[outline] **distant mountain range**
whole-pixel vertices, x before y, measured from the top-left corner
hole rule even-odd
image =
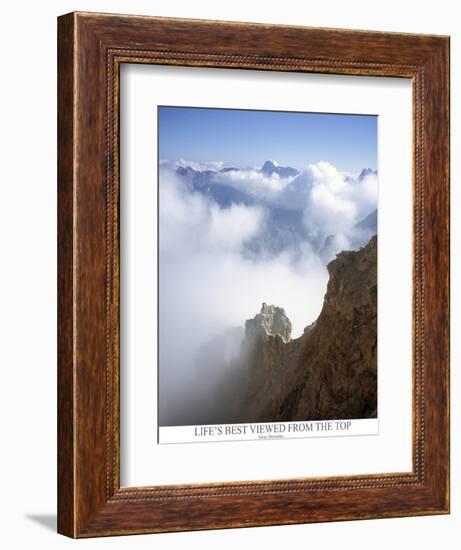
[[[174,168],[190,192],[197,192],[223,208],[227,208],[235,204],[249,206],[263,206],[267,214],[264,223],[264,231],[246,243],[244,252],[246,256],[275,255],[288,248],[295,250],[307,241],[319,252],[327,263],[341,250],[342,245],[335,235],[325,235],[320,242],[309,235],[304,222],[304,207],[306,194],[311,190],[312,179],[308,173],[289,166],[283,166],[272,160],[266,160],[260,169],[242,169],[233,167],[211,168],[200,168],[195,163],[192,167],[183,161]],[[377,212],[375,209],[353,227],[346,235],[352,249],[358,249],[377,233]],[[250,179],[257,174],[271,183],[281,185],[275,193],[269,185],[265,186],[245,185],[245,177]],[[345,180],[350,183],[361,182],[368,176],[377,175],[377,171],[365,167],[356,177],[346,176]]]
[[[176,168],[176,173],[186,179],[189,187],[190,191],[198,192],[214,201],[223,208],[231,206],[233,204],[243,204],[249,206],[254,205],[256,201],[253,197],[246,193],[237,189],[232,186],[216,182],[216,173],[226,173],[232,171],[238,171],[238,169],[232,168],[224,168],[218,171],[208,170],[198,171],[188,166],[186,167],[180,166]]]

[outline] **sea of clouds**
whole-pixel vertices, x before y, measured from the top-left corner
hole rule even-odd
[[[277,174],[267,175],[255,168],[240,170],[222,171],[222,163],[201,164],[179,161],[179,166],[189,166],[196,170],[209,170],[214,184],[231,186],[255,198],[253,205],[234,204],[224,209],[204,194],[192,190],[176,171],[178,163],[162,162],[160,166],[159,189],[160,212],[159,249],[159,281],[161,390],[171,403],[185,392],[196,376],[194,362],[198,352],[213,337],[235,326],[243,327],[245,321],[259,312],[263,302],[283,307],[292,323],[294,337],[298,337],[306,326],[317,318],[321,309],[328,280],[326,264],[340,250],[357,247],[359,240],[357,224],[376,209],[378,184],[376,174],[354,175],[342,173],[329,163],[321,162],[309,166],[297,175],[284,178]],[[302,211],[302,218],[308,237],[296,250],[288,247],[275,255],[248,256],[244,253],[246,244],[263,232],[270,208]],[[328,247],[324,243],[330,235]]]

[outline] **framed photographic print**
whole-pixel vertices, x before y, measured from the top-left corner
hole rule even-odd
[[[449,513],[449,41],[447,37],[84,13],[73,13],[58,18],[59,253],[58,414],[58,532],[80,537]]]

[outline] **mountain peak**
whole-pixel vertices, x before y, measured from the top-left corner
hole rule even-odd
[[[370,168],[363,168],[359,175],[358,180],[361,181],[366,177],[372,175],[377,175],[377,170],[373,170]]]
[[[266,340],[268,336],[280,336],[284,342],[290,341],[291,335],[292,325],[283,308],[272,305],[269,305],[264,302],[262,305],[260,313],[258,314],[252,319],[247,320],[245,324],[245,333],[247,338],[261,336]]]
[[[279,165],[276,161],[269,159],[270,160],[266,160],[262,167],[262,171],[269,170],[273,169],[279,166]]]
[[[272,160],[267,160],[263,165],[260,171],[266,175],[271,176],[275,173],[282,177],[294,176],[298,174],[298,170],[288,166],[283,166],[279,165],[276,161]]]

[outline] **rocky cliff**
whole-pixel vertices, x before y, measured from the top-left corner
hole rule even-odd
[[[316,322],[306,328],[302,337],[290,340],[291,325],[283,309],[264,304],[260,314],[246,323],[246,330],[239,363],[244,373],[239,392],[234,395],[238,404],[236,422],[248,422],[364,418],[375,417],[377,408],[377,237],[373,237],[367,245],[360,250],[343,252],[327,265],[330,277],[321,313]]]

